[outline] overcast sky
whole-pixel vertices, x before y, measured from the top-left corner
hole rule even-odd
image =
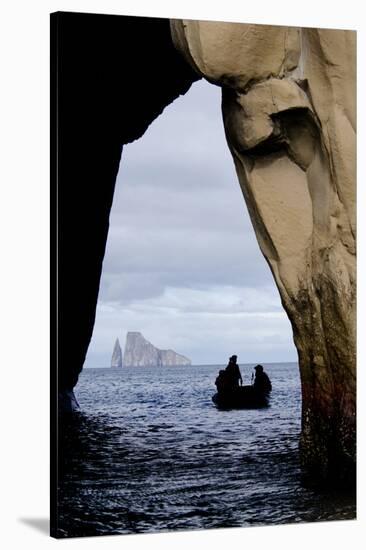
[[[281,305],[278,292],[268,266],[259,249],[237,179],[232,159],[226,143],[220,109],[221,89],[200,80],[183,96],[166,108],[161,116],[153,122],[142,138],[124,148],[116,186],[94,330],[85,365],[89,367],[109,367],[115,339],[119,338],[123,349],[127,331],[139,331],[158,348],[169,348],[190,358],[194,364],[224,364],[230,355],[237,354],[241,363],[289,361],[297,360],[290,323]]]

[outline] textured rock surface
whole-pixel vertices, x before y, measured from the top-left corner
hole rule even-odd
[[[120,368],[122,367],[122,351],[120,345],[119,339],[117,337],[115,344],[112,355],[111,362],[111,367],[115,367]]]
[[[123,362],[124,366],[167,366],[188,365],[192,364],[190,360],[182,355],[178,354],[171,350],[161,350],[157,348],[144,338],[140,332],[128,332],[127,334]]]
[[[176,46],[195,70],[210,81],[223,87],[222,105],[225,131],[243,193],[261,249],[269,264],[281,295],[283,305],[291,321],[300,364],[303,404],[301,447],[303,464],[309,472],[323,478],[336,477],[347,479],[354,474],[355,456],[355,252],[355,48],[356,34],[351,31],[307,29],[241,24],[175,20],[171,22],[172,35]]]

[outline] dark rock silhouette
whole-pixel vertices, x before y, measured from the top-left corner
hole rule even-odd
[[[53,297],[51,317],[52,359],[52,393],[63,393],[60,403],[64,402],[76,384],[83,365],[94,325],[99,286],[115,183],[121,156],[122,146],[140,137],[151,123],[174,99],[188,90],[192,83],[200,78],[186,63],[173,46],[167,19],[101,15],[59,12],[51,15],[51,172],[52,178],[51,207],[53,218],[51,237],[52,247],[51,268]]]

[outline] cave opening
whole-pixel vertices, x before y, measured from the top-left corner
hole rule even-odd
[[[151,125],[140,139],[124,147],[116,184],[100,287],[95,326],[84,367],[109,367],[115,338],[119,338],[123,349],[127,332],[139,331],[157,347],[174,350],[190,358],[193,364],[225,364],[231,354],[236,353],[241,363],[268,363],[296,361],[296,351],[293,343],[290,323],[282,307],[278,292],[267,264],[259,249],[226,142],[221,115],[221,89],[201,79],[184,95],[175,100]]]

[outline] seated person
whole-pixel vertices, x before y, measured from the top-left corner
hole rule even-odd
[[[215,384],[217,388],[218,393],[221,394],[225,393],[228,389],[228,378],[226,373],[225,370],[220,370],[219,373],[218,377],[216,379]]]
[[[262,365],[256,365],[255,369],[255,373],[254,388],[259,391],[263,393],[267,393],[267,394],[271,392],[272,388],[271,382],[267,374],[265,373]]]

